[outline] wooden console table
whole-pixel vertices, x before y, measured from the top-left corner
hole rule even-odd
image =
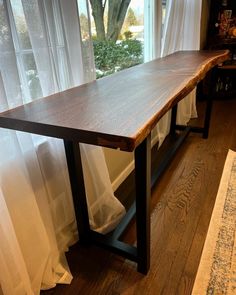
[[[210,122],[211,100],[209,99],[207,106],[204,127],[183,127],[175,124],[177,103],[193,90],[197,83],[204,78],[207,72],[228,58],[228,51],[193,51],[177,52],[166,57],[149,62],[123,71],[96,81],[39,99],[27,104],[0,114],[0,127],[64,139],[66,155],[80,239],[83,243],[94,243],[136,262],[138,266],[138,271],[146,274],[149,270],[150,260],[150,208],[151,180],[150,165],[151,157],[150,134],[155,125],[166,112],[172,109],[171,133],[177,130],[184,130],[181,138],[168,156],[170,157],[190,131],[203,133],[203,137],[207,137]],[[118,227],[111,234],[103,235],[91,230],[89,224],[85,190],[78,142],[118,149],[129,152],[135,151],[135,167],[136,203],[134,207],[136,214],[137,247],[129,245],[119,240],[123,231],[132,217],[132,210],[128,212]]]

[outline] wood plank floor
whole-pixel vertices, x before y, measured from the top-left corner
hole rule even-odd
[[[94,294],[98,295],[113,294],[133,294],[138,295],[157,294],[191,294],[192,289],[200,258],[222,172],[228,149],[236,150],[236,99],[214,101],[212,119],[209,137],[206,141],[200,135],[191,134],[182,146],[152,192],[151,243],[151,267],[148,275],[144,276],[136,271],[136,264],[95,247],[84,248],[78,245],[73,246],[67,255],[70,267],[74,278],[71,285],[59,285],[55,288],[41,293],[43,295],[61,295]],[[125,235],[125,240],[135,243],[134,226],[134,221]]]

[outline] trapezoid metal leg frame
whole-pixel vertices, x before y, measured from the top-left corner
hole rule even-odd
[[[136,198],[135,207],[136,205],[136,221],[137,247],[130,245],[119,240],[122,233],[132,218],[133,214],[135,211],[133,206],[114,231],[105,235],[101,234],[90,229],[87,204],[84,182],[79,144],[71,141],[64,141],[66,156],[70,179],[76,217],[80,241],[84,244],[91,243],[106,249],[112,252],[134,261],[137,262],[138,271],[146,275],[150,266],[150,207],[151,185],[151,137],[150,135],[135,149],[135,176]]]

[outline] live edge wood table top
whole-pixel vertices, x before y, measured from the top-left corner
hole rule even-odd
[[[204,138],[207,138],[209,128],[211,108],[211,102],[210,95],[207,103],[204,127],[192,126],[181,126],[176,124],[177,102],[184,98],[210,70],[230,57],[228,51],[182,51],[123,71],[90,83],[63,91],[7,111],[0,114],[0,127],[64,139],[64,144],[78,229],[80,239],[80,243],[97,245],[136,262],[139,272],[147,275],[150,265],[150,213],[151,177],[151,131],[159,120],[168,110],[172,109],[171,118],[170,134],[176,138],[175,130],[182,130],[181,135],[174,146],[166,153],[166,157],[162,157],[162,163],[158,165],[158,170],[154,178],[158,178],[179,146],[190,132],[202,133]],[[89,221],[86,194],[84,183],[80,151],[78,147],[78,142],[119,149],[130,152],[134,151],[135,165],[135,202],[113,232],[103,235],[91,230]],[[136,231],[137,241],[136,246],[130,245],[121,241],[122,234],[136,212]]]
[[[133,151],[150,132],[162,116],[195,87],[211,68],[227,59],[229,51],[181,51],[170,55],[123,71],[101,79],[48,96],[0,114],[0,127],[7,128],[80,142],[120,149],[126,151]]]

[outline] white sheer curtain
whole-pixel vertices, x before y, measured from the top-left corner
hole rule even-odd
[[[153,47],[152,52],[158,53],[160,44],[161,44],[161,51],[160,56],[164,56],[180,50],[195,50],[199,49],[200,43],[200,34],[201,12],[202,0],[166,0],[166,7],[164,25],[162,36],[158,34],[159,38],[154,43],[150,37],[149,46]],[[189,119],[197,116],[195,97],[195,90],[178,104],[177,123],[180,124],[186,125]],[[154,142],[159,141],[159,147],[169,132],[170,124],[171,112],[168,112],[158,123],[152,134]],[[150,0],[148,1],[153,2],[156,7],[160,8],[153,11],[157,14],[154,18],[161,18],[160,13],[161,0]],[[158,54],[153,54],[147,53],[145,57],[146,61],[159,57]],[[160,22],[155,21],[150,23],[152,33],[158,30],[154,28],[156,25],[160,26]]]
[[[39,294],[40,288],[44,289],[53,287],[57,283],[70,283],[72,277],[67,264],[64,253],[78,238],[66,163],[62,141],[29,134],[1,129],[0,134],[0,285],[5,295],[32,294]],[[15,107],[38,97],[71,87],[94,79],[94,69],[92,48],[89,36],[86,41],[81,39],[78,9],[76,1],[50,0],[41,1],[33,0],[0,0],[0,111]],[[89,213],[91,228],[101,232],[107,232],[114,228],[124,214],[124,208],[114,196],[111,185],[102,149],[86,145],[81,145],[86,189],[90,211]],[[80,8],[85,10],[88,16],[87,5]]]
[[[165,23],[163,33],[163,42],[162,44],[161,57],[179,50],[198,50],[200,46],[200,34],[201,14],[202,0],[167,0],[166,15]],[[193,90],[189,95],[178,104],[177,119],[178,124],[186,125],[191,118],[197,117],[196,104],[196,90]],[[170,123],[170,112],[164,116],[160,122],[158,129],[159,136],[161,143],[169,131]]]
[[[144,63],[160,57],[161,56],[162,34],[162,23],[163,19],[162,10],[162,0],[148,0],[144,2]],[[152,146],[158,142],[160,147],[160,139],[161,141],[160,133],[158,128],[158,124],[152,131],[151,138],[152,136]]]

